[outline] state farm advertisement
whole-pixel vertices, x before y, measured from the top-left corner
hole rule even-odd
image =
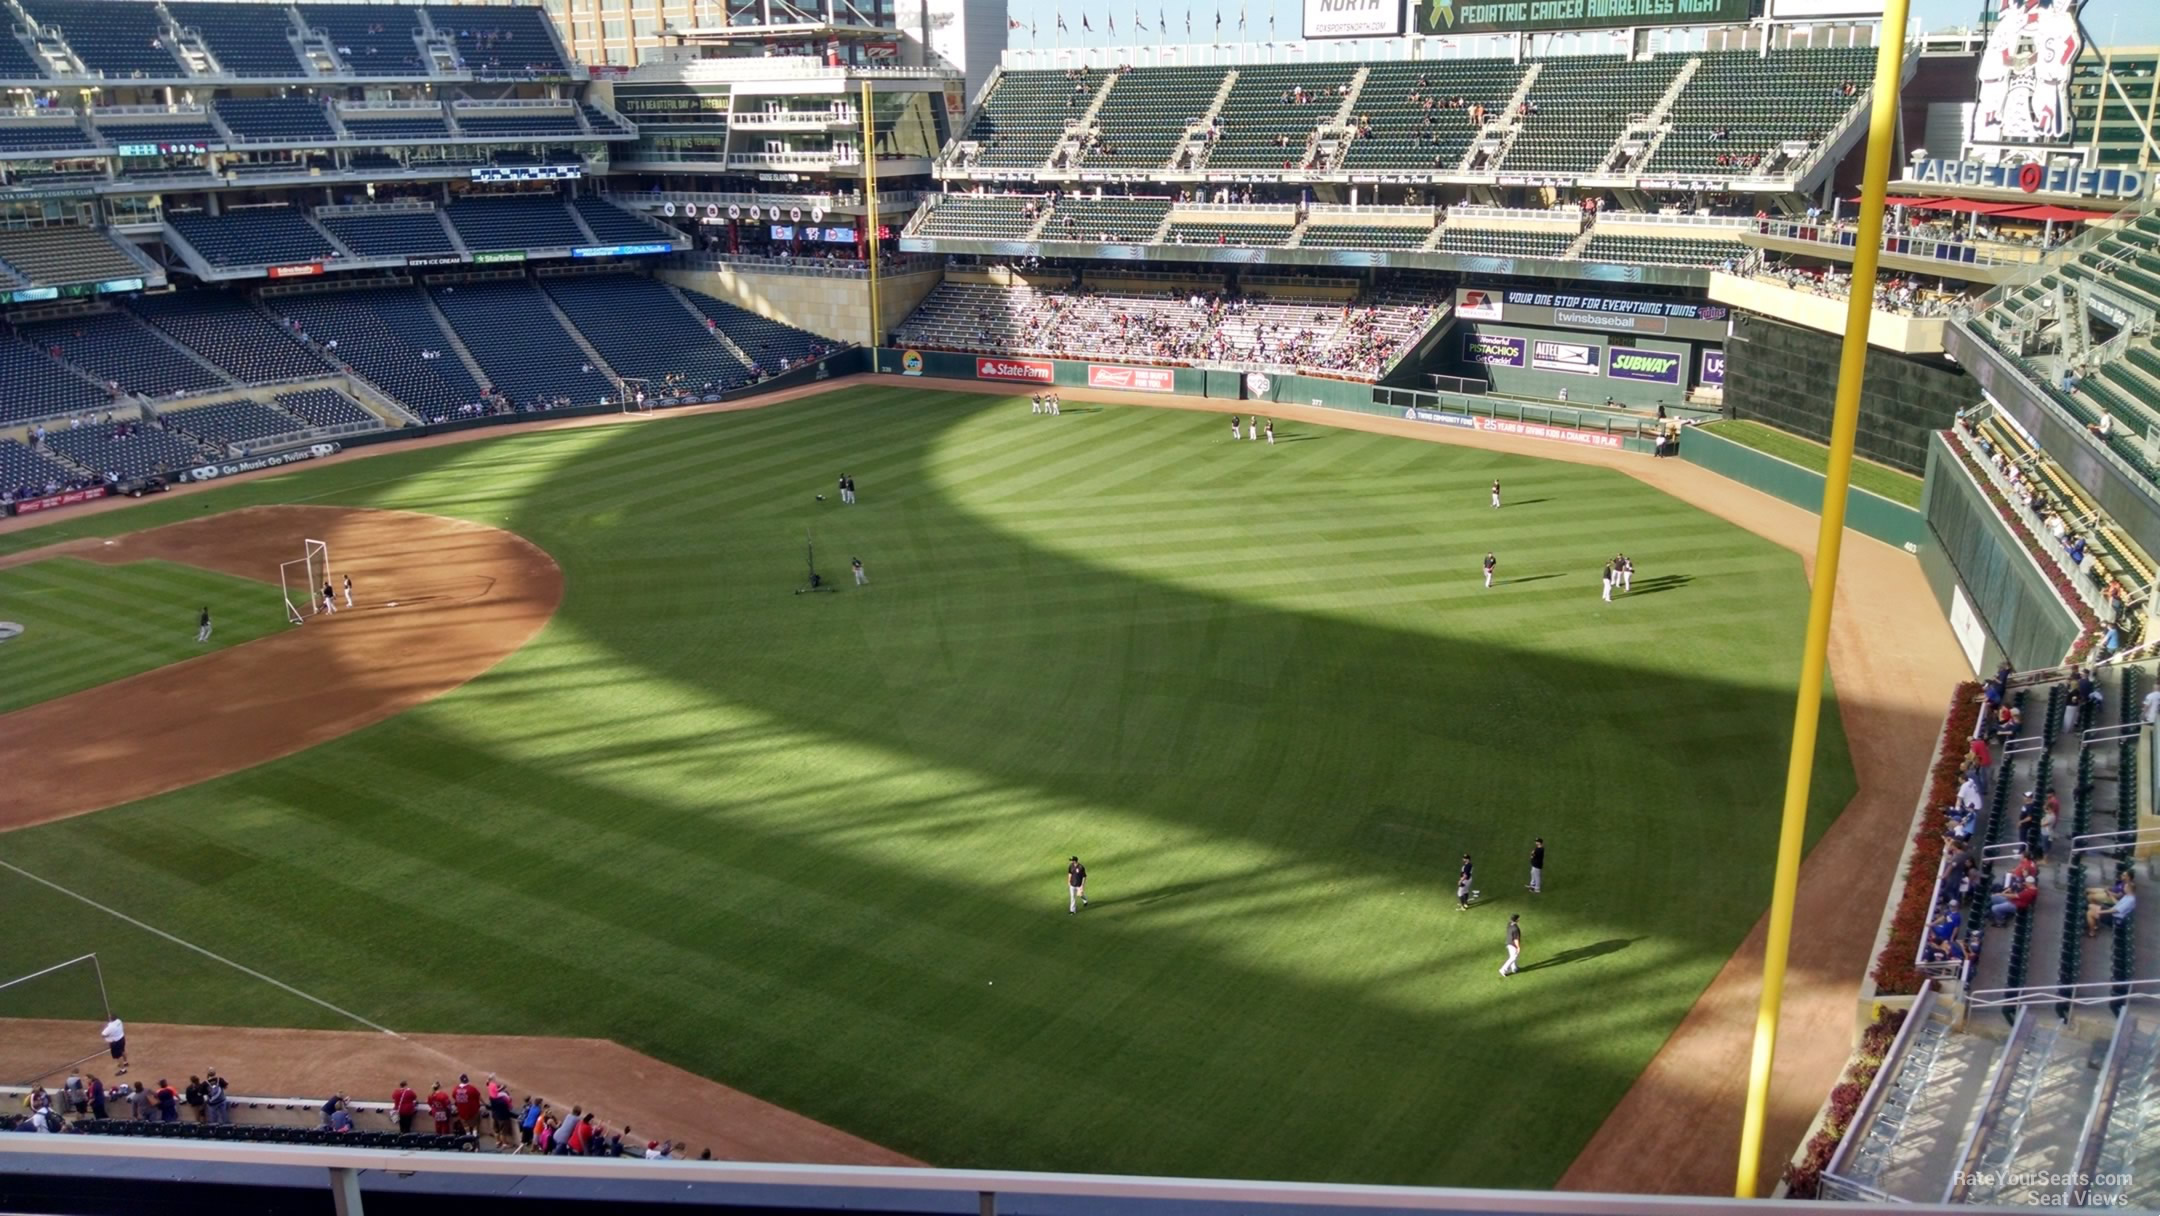
[[[1624,445],[1620,436],[1610,434],[1484,417],[1478,417],[1477,428],[1482,431],[1544,439],[1610,449],[1621,449]]]
[[[1088,366],[1088,383],[1091,388],[1114,389],[1166,393],[1173,392],[1174,374],[1170,369],[1096,365]]]
[[[978,358],[976,375],[981,379],[1017,381],[1046,384],[1053,383],[1053,366],[1049,361],[988,358]]]

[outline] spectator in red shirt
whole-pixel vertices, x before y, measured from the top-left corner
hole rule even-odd
[[[469,1076],[461,1074],[458,1084],[450,1094],[457,1117],[456,1133],[463,1134],[477,1132],[482,1099],[479,1089],[470,1083]]]
[[[451,1134],[451,1100],[438,1080],[426,1100],[427,1105],[434,1123],[435,1133],[439,1135]]]
[[[573,1155],[586,1155],[590,1152],[595,1132],[593,1115],[588,1113],[573,1126],[569,1135],[569,1152]]]
[[[411,1133],[419,1102],[419,1097],[406,1081],[401,1080],[391,1096],[390,1100],[400,1133]]]

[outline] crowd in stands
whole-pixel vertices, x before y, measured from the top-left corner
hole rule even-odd
[[[1166,364],[1256,364],[1364,378],[1374,378],[1405,343],[1422,333],[1432,314],[1428,305],[1390,302],[1285,301],[1224,291],[1140,294],[990,288],[943,283],[900,329],[904,344],[992,354],[1031,354],[1067,358],[1116,358]]]
[[[1955,292],[1925,288],[1911,277],[1899,275],[1879,275],[1874,294],[1874,310],[1915,318],[1946,317],[1968,301],[1970,297]],[[1850,298],[1851,274],[1847,269],[1765,263],[1754,271],[1755,277],[1776,282],[1786,287],[1840,299]],[[1741,269],[1741,263],[1735,262],[1723,267],[1729,271]]]
[[[2075,573],[2097,593],[2103,610],[2098,614],[2108,629],[2098,653],[2103,658],[2139,640],[2141,614],[2131,610],[2129,593],[2105,565],[2091,538],[2074,528],[2075,510],[2067,512],[2037,476],[1961,418],[1958,425],[1976,451],[1999,471],[2009,486],[2012,500],[2040,522],[2041,527],[2058,543]]]
[[[509,1153],[672,1160],[690,1160],[689,1145],[673,1139],[641,1139],[632,1126],[607,1123],[580,1104],[566,1110],[534,1094],[518,1102],[507,1085],[491,1074],[478,1086],[462,1073],[453,1086],[437,1080],[425,1096],[401,1079],[382,1103],[357,1103],[346,1093],[332,1093],[314,1108],[317,1129],[335,1137],[363,1133],[362,1119],[387,1124],[403,1135],[431,1130],[437,1136],[463,1139],[460,1147]],[[103,1130],[102,1123],[233,1125],[234,1107],[261,1101],[234,1097],[230,1082],[214,1067],[178,1086],[162,1077],[153,1084],[121,1081],[108,1086],[96,1073],[69,1074],[57,1089],[34,1086],[21,1100],[19,1112],[0,1113],[0,1133],[75,1134]],[[708,1147],[696,1159],[714,1159]],[[293,1103],[273,1101],[274,1107],[291,1107]]]

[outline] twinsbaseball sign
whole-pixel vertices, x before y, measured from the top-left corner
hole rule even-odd
[[[976,375],[981,379],[1017,381],[1046,384],[1053,384],[1054,368],[1050,362],[1039,360],[1019,360],[982,357],[978,358]]]

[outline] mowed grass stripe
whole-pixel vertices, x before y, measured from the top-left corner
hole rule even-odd
[[[293,496],[503,517],[564,564],[571,596],[535,642],[453,694],[332,744],[185,792],[9,837],[10,856],[400,1030],[603,1035],[938,1164],[1549,1187],[1759,915],[1775,839],[1775,796],[1806,591],[1797,559],[1606,471],[1314,427],[1312,441],[1225,450],[1221,416],[1119,409],[1040,420],[1020,400],[883,390],[757,411],[391,455],[293,477]],[[215,983],[122,940],[114,1000],[205,1024],[286,1019],[229,977]],[[1595,565],[1617,547],[1683,582],[1607,606],[1596,600]],[[30,915],[15,930],[27,956],[105,948],[95,923]],[[798,598],[805,521],[831,574],[859,552],[872,586]],[[1810,824],[1819,833],[1852,788],[1833,714]],[[1574,959],[1499,986],[1499,925],[1523,911],[1532,960]],[[1555,846],[1542,901],[1512,895],[1532,833]],[[1074,851],[1090,860],[1094,908],[1065,914],[1061,866]],[[1488,906],[1453,911],[1453,863],[1475,852]],[[1482,590],[1472,558],[1492,547],[1509,574],[1560,576]],[[862,506],[811,505],[843,468],[862,481]],[[1484,490],[1494,476],[1536,503],[1492,513]],[[1465,1119],[1464,1094],[1510,1095]],[[325,903],[386,913],[324,919]]]
[[[276,593],[260,583],[156,560],[110,567],[60,556],[0,571],[0,617],[23,624],[24,634],[0,646],[0,713],[19,709],[250,640],[283,627],[282,617],[270,608]],[[216,626],[209,644],[195,643],[199,609],[210,605]]]

